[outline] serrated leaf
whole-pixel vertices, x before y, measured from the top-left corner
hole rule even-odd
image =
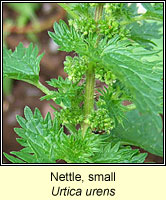
[[[23,125],[25,129],[21,128],[14,128],[14,130],[17,134],[19,136],[25,139],[26,139],[25,130],[26,128],[27,127]]]
[[[141,3],[143,6],[147,11],[143,16],[146,17],[148,17],[153,20],[158,20],[163,21],[163,3],[154,3],[153,5],[150,3]]]
[[[92,161],[92,156],[93,156],[95,152],[99,151],[99,146],[102,142],[100,135],[96,135],[89,133],[87,133],[83,138],[81,131],[78,131],[77,134],[66,135],[62,133],[61,132],[56,140],[55,147],[55,148],[57,151],[55,152],[58,158],[58,159],[62,159],[70,163],[91,163]],[[60,146],[58,145],[61,144]]]
[[[41,147],[30,140],[28,141],[29,145],[38,158],[43,158],[43,160],[46,156],[46,153],[42,147],[41,149]]]
[[[121,146],[119,141],[113,145],[111,144],[111,140],[110,142],[106,143],[102,146],[101,145],[101,150],[95,154],[95,155],[93,158],[95,163],[143,163],[147,155],[146,153],[140,153],[138,149],[131,149],[131,147],[127,146]]]
[[[46,124],[46,128],[51,129],[52,127],[52,121],[50,112],[48,112],[44,120],[45,124]]]
[[[34,156],[31,155],[31,154],[24,152],[19,151],[17,152],[9,152],[12,154],[23,160],[27,163],[33,163],[34,161]]]
[[[16,117],[17,122],[19,123],[22,128],[26,129],[26,120],[22,117],[18,115]]]
[[[147,154],[145,153],[141,153],[137,155],[133,157],[132,156],[131,163],[143,163],[144,162],[146,157],[147,157]]]
[[[27,141],[27,139],[20,138],[16,138],[16,140],[20,145],[25,147],[28,146]]]
[[[33,50],[33,46],[32,43],[27,47],[29,48],[25,48],[22,43],[19,43],[14,52],[12,54],[11,50],[7,50],[5,47],[3,50],[3,76],[6,77],[19,80],[25,81],[32,84],[36,84],[39,80],[39,76],[40,66],[39,68],[40,61],[43,56],[43,54],[42,54],[37,57],[38,53],[38,50],[37,45]]]
[[[75,126],[71,124],[64,124],[67,129],[73,134],[76,134],[77,132],[77,130]]]
[[[27,105],[24,110],[24,114],[26,118],[26,120],[20,116],[16,116],[19,123],[22,128],[15,128],[15,132],[22,138],[18,138],[17,140],[21,145],[25,147],[25,149],[29,148],[27,153],[26,149],[24,152],[24,149],[19,152],[10,152],[12,153],[23,160],[29,163],[41,163],[45,162],[49,163],[49,162],[53,163],[52,159],[49,159],[49,154],[51,151],[52,147],[52,143],[54,143],[55,139],[55,134],[57,134],[53,128],[53,126],[50,114],[47,114],[45,121],[43,118],[39,110],[35,108],[35,113],[33,114],[31,110]],[[59,126],[59,128],[55,126],[55,127],[57,131],[61,128]],[[56,158],[54,161],[55,162]]]
[[[134,111],[131,111],[126,114],[126,118],[123,122],[123,126],[119,124],[116,128],[111,131],[111,133],[115,138],[119,138],[119,140],[126,142],[132,145],[138,146],[151,153],[159,156],[163,156],[163,140],[162,125],[162,121],[160,116],[157,116],[154,120],[152,115],[148,114],[141,114],[136,110],[132,110]]]
[[[162,113],[163,108],[161,104],[162,102],[163,89],[162,76],[163,76],[162,71],[162,66],[159,61],[153,62],[147,62],[143,56],[139,56],[139,53],[135,54],[133,49],[128,46],[122,46],[117,44],[111,45],[105,49],[103,54],[102,61],[106,68],[114,73],[124,84],[130,91],[133,97],[133,101],[136,105],[139,110],[143,113],[147,113],[148,112],[152,114],[155,118],[158,113]],[[147,51],[143,49],[141,50],[145,52],[145,56]]]
[[[34,114],[34,118],[38,119],[39,121],[43,121],[43,118],[41,113],[39,109],[37,108],[35,108]]]
[[[107,111],[110,118],[115,119],[115,127],[117,123],[121,123],[122,125],[123,121],[124,115],[127,110],[128,112],[127,107],[126,107],[122,105],[122,101],[127,99],[123,99],[128,97],[125,93],[125,97],[123,97],[123,92],[126,92],[124,88],[121,88],[124,86],[121,86],[119,81],[117,79],[116,82],[116,87],[114,84],[114,89],[112,86],[107,88],[101,89],[97,91],[102,94],[101,95],[98,102],[99,104],[101,99],[102,100],[102,104],[98,107],[103,108],[105,108]]]
[[[77,13],[79,15],[84,15],[85,17],[89,17],[90,12],[89,9],[93,9],[94,8],[90,7],[88,3],[70,3],[70,5],[69,5],[73,11]]]
[[[6,158],[13,163],[25,163],[25,162],[17,158],[15,158],[15,157],[10,155],[6,153],[3,153]]]
[[[127,25],[127,27],[125,28],[130,29],[130,34],[129,38],[133,40],[138,43],[145,48],[150,49],[151,49],[158,45],[158,43],[156,43],[155,44],[154,39],[162,39],[162,34],[163,36],[162,29],[161,31],[163,24],[160,22],[158,22],[150,20],[142,20],[142,21],[131,23],[133,24]]]
[[[27,105],[24,109],[24,113],[26,120],[31,120],[33,118],[33,114],[31,110]]]
[[[50,114],[49,113],[45,119],[41,119],[38,109],[37,108],[34,115],[33,115],[22,123],[23,127],[19,130],[17,127],[16,132],[22,137],[17,139],[19,143],[25,147],[21,151],[17,152],[10,152],[18,157],[18,158],[13,157],[7,154],[4,155],[12,162],[17,163],[55,163],[57,159],[62,159],[70,163],[90,163],[99,161],[98,157],[102,152],[102,156],[100,156],[100,160],[104,162],[110,163],[121,162],[130,163],[133,156],[138,154],[138,150],[130,151],[129,152],[127,148],[123,149],[120,145],[120,143],[118,143],[112,147],[107,140],[108,147],[105,148],[105,143],[104,139],[101,135],[97,135],[87,132],[83,137],[81,130],[78,131],[71,125],[66,126],[70,129],[71,135],[66,135],[63,131],[63,127],[60,126],[59,117],[55,115],[53,122],[50,118]],[[26,107],[24,111],[26,117],[31,109]],[[132,162],[140,162],[136,159]],[[107,157],[109,154],[109,158]]]
[[[84,40],[79,33],[75,31],[74,27],[72,26],[69,28],[63,20],[60,20],[59,23],[59,25],[56,21],[54,24],[54,29],[55,33],[49,32],[48,33],[50,37],[54,40],[54,42],[60,46],[60,49],[58,50],[70,52],[72,51],[76,51],[76,52],[85,54],[87,49],[87,45],[84,41]]]

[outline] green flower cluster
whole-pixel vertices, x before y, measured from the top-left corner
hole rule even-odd
[[[103,108],[100,108],[92,112],[88,118],[88,120],[87,120],[92,130],[99,131],[105,131],[107,133],[115,127],[115,123],[114,119],[110,118],[108,113],[107,109]]]
[[[96,72],[95,70],[96,74],[96,79],[101,80],[99,81],[104,82],[108,85],[111,85],[112,87],[113,83],[117,82],[116,81],[116,77],[112,72],[107,70],[103,67],[102,66],[98,66],[97,68],[96,66]]]
[[[77,106],[74,106],[70,108],[61,109],[60,114],[59,112],[59,117],[62,123],[62,124],[69,123],[75,125],[79,124],[83,121],[84,117],[83,119],[83,113],[82,108]]]
[[[84,76],[87,68],[87,57],[85,56],[80,57],[76,56],[73,58],[70,56],[66,56],[66,61],[64,63],[64,70],[68,75],[69,80],[73,81],[75,84],[75,82],[79,82],[83,77],[83,74]]]
[[[94,19],[94,17],[89,17],[92,15],[81,16],[80,20],[74,19],[75,20],[71,19],[69,21],[69,25],[74,27],[76,31],[77,31],[83,35],[84,36],[89,36],[87,35],[96,33],[102,37],[107,37],[108,39],[112,38],[116,35],[118,35],[122,38],[124,38],[128,33],[128,31],[124,28],[120,26],[120,20],[123,19],[123,13],[122,11],[123,7],[123,3],[102,3],[104,6],[103,5],[104,13],[104,17],[103,17],[99,20],[96,22]],[[91,3],[89,5],[89,11],[95,7],[101,5],[101,3]]]
[[[112,37],[111,33],[113,32],[112,28],[111,23],[107,23],[109,22],[105,20],[98,20],[98,22],[97,22],[92,18],[90,18],[82,17],[81,20],[71,20],[70,18],[69,23],[69,25],[73,25],[75,29],[76,30],[80,33],[84,35],[82,36],[88,36],[86,35],[92,34],[97,32],[99,35],[104,36],[108,36],[106,37],[110,38]]]
[[[82,17],[81,19],[77,20],[78,19],[73,20],[71,19],[69,20],[69,24],[70,26],[74,26],[75,30],[77,30],[77,31],[85,36],[89,34],[89,33],[93,33],[96,32],[97,29],[95,20],[92,18],[86,19],[88,18]]]
[[[128,30],[121,26],[120,25],[120,21],[124,19],[125,17],[123,10],[124,3],[106,3],[104,6],[105,18],[105,22],[109,25],[109,29],[110,28],[112,32],[111,31],[111,36],[114,37],[115,35],[119,35],[122,40],[129,32]],[[108,38],[110,38],[109,36]]]

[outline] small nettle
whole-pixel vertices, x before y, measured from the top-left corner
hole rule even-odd
[[[39,82],[40,61],[43,55],[38,56],[38,48],[30,44],[28,48],[23,47],[22,42],[17,46],[15,51],[4,49],[4,69],[3,73],[5,77],[11,78],[24,81],[34,85],[42,91],[45,95],[39,100],[52,100],[60,106],[57,110],[54,106],[51,106],[54,111],[54,118],[52,119],[49,112],[44,119],[39,111],[36,107],[34,114],[28,106],[25,107],[24,114],[25,118],[17,115],[17,120],[21,127],[14,130],[19,137],[16,141],[24,147],[21,151],[15,152],[11,152],[14,156],[4,153],[7,159],[14,163],[56,163],[57,160],[62,159],[69,163],[143,163],[148,153],[140,153],[138,149],[133,150],[129,144],[140,147],[151,153],[161,156],[163,155],[162,140],[162,122],[159,114],[162,113],[162,95],[163,91],[162,84],[162,56],[157,57],[160,52],[154,41],[155,38],[161,38],[161,33],[159,27],[162,28],[162,6],[157,4],[145,3],[142,4],[147,11],[142,14],[138,14],[138,6],[134,3],[130,4],[124,3],[59,3],[69,14],[69,26],[62,20],[54,23],[54,32],[48,32],[49,35],[58,46],[60,51],[74,52],[74,56],[66,56],[64,63],[64,71],[69,75],[65,80],[61,77],[45,82],[54,89],[50,90]],[[157,20],[156,31],[152,33],[150,27],[155,26]],[[134,33],[135,27],[138,28],[139,34]],[[154,61],[149,61],[152,56]],[[130,105],[124,106],[124,102]],[[67,128],[68,134],[64,133]]]

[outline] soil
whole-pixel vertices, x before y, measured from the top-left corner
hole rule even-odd
[[[39,108],[44,117],[49,110],[52,114],[52,110],[49,105],[54,103],[50,101],[40,101],[39,98],[44,94],[33,86],[27,83],[19,81],[14,81],[12,90],[10,95],[7,96],[3,95],[3,152],[9,153],[11,151],[16,151],[21,149],[21,147],[16,141],[17,136],[14,131],[14,128],[19,126],[16,120],[16,115],[20,115],[23,116],[23,112],[25,105],[29,106],[33,111],[35,107]],[[41,23],[44,21],[46,25],[50,23],[50,27],[45,30],[36,33],[38,40],[38,44],[37,44],[40,48],[40,52],[46,51],[41,63],[40,80],[45,86],[45,82],[51,78],[56,78],[59,76],[66,77],[63,67],[63,62],[67,53],[63,52],[57,52],[55,45],[52,49],[52,44],[47,32],[48,30],[53,31],[52,26],[50,19],[58,20],[59,18],[64,19],[66,18],[66,14],[60,7],[55,4],[51,3],[44,3],[41,7],[37,12],[38,19]],[[8,48],[14,49],[17,46],[19,42],[23,42],[24,45],[26,45],[30,42],[27,38],[27,34],[23,33],[17,33],[17,29],[13,27],[10,31],[11,31],[5,39]],[[18,14],[8,7],[6,3],[3,3],[3,24],[5,28],[6,19],[11,18],[15,20]],[[163,158],[148,153],[148,158],[147,156],[146,162],[163,163]],[[25,31],[32,26],[30,22],[26,26]],[[3,163],[10,163],[4,156],[3,158]],[[58,160],[57,163],[66,163],[62,160]],[[47,9],[46,9],[44,4],[47,4]],[[144,152],[141,148],[140,152]],[[50,9],[48,12],[48,7]]]

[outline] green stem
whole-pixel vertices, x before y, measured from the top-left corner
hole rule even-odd
[[[85,134],[87,129],[89,126],[89,125],[86,120],[87,120],[89,114],[93,111],[94,107],[94,92],[95,78],[95,74],[94,63],[89,63],[88,68],[86,74],[86,81],[85,92],[84,109],[84,120],[82,128],[83,135]]]
[[[101,19],[103,10],[103,5],[102,4],[100,5],[97,7],[96,6],[95,15],[95,20],[96,22]]]
[[[63,10],[65,10],[75,19],[79,19],[79,16],[74,12],[72,10],[66,3],[56,3],[59,5],[63,8],[65,9]]]
[[[50,95],[51,93],[51,91],[47,88],[39,81],[34,85],[44,93],[47,95]]]
[[[82,125],[82,132],[83,136],[84,136],[89,126],[88,122],[87,121],[88,117],[90,114],[94,109],[94,95],[95,77],[95,63],[91,62],[88,64],[88,68],[86,74],[86,81],[85,92],[84,109],[84,121]],[[103,5],[96,7],[95,14],[95,20],[96,22],[101,19],[102,15],[103,7]],[[95,46],[97,49],[98,41],[97,44]]]

